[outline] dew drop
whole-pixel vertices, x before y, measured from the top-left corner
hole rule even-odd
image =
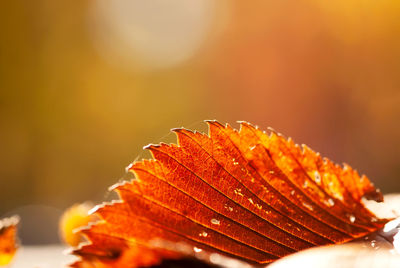
[[[289,193],[293,196],[295,194],[295,190],[293,190]]]
[[[220,221],[214,218],[212,220],[211,218],[211,223],[215,225],[220,225]]]
[[[245,196],[241,193],[241,189],[235,189],[234,192],[236,195]]]
[[[351,214],[349,217],[349,220],[353,223],[354,223],[356,218],[355,217],[355,216]]]
[[[343,196],[338,192],[336,192],[335,194],[334,192],[334,197],[339,200],[342,201],[344,200]]]
[[[321,177],[319,172],[317,171],[315,171],[314,174],[315,181],[319,184],[321,183]]]
[[[269,171],[270,174],[274,174],[275,172],[272,170]]]
[[[377,242],[376,240],[372,240],[370,243],[373,248],[376,249],[378,248],[377,245],[376,241]]]
[[[249,147],[249,148],[251,151],[255,149],[257,147],[255,146],[251,146],[253,147]]]
[[[303,186],[301,187],[306,188],[308,187],[308,181],[306,181],[308,180],[304,181]]]
[[[193,248],[194,252],[198,253],[202,251],[202,249],[195,247]]]
[[[226,204],[224,206],[225,209],[231,212],[233,211],[233,208],[229,206]]]
[[[202,237],[207,237],[208,235],[208,233],[204,231],[201,233],[199,233],[199,236]]]
[[[307,209],[312,210],[313,210],[313,206],[307,203],[303,203],[303,207],[304,205]]]
[[[232,160],[233,161],[233,165],[238,165],[239,164],[234,157]]]
[[[334,206],[335,203],[333,199],[329,198],[327,201],[326,199],[324,203],[328,206],[330,207]]]
[[[250,198],[248,198],[248,201],[252,204],[254,204],[253,200]]]

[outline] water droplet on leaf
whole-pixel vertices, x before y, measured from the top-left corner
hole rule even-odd
[[[214,218],[212,220],[211,218],[211,223],[215,225],[220,225],[220,221]]]

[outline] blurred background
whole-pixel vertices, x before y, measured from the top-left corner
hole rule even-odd
[[[168,129],[181,126],[206,132],[205,119],[214,119],[237,126],[236,120],[246,120],[265,129],[270,126],[338,162],[346,162],[368,176],[384,193],[400,191],[400,19],[400,2],[396,0],[339,0],[331,1],[309,0],[252,1],[204,0],[191,1],[183,0],[114,0],[58,1],[46,0],[28,1],[15,0],[0,2],[0,217],[18,213],[22,219],[20,235],[24,244],[57,243],[57,222],[62,211],[74,203],[90,200],[96,203],[115,197],[107,193],[107,187],[126,177],[125,168],[132,160],[150,157],[141,148],[148,143],[171,142],[176,139]]]

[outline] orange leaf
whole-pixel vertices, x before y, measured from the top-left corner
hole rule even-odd
[[[16,234],[17,232],[17,225],[19,221],[18,217],[15,216],[13,217],[0,220],[0,266],[9,264],[11,261],[17,250]]]
[[[362,197],[382,201],[382,195],[365,176],[359,176],[357,172],[347,165],[342,168],[304,146],[300,147],[292,141],[274,132],[268,134],[243,121],[239,132],[228,125],[224,126],[215,121],[209,121],[209,135],[182,129],[173,129],[178,138],[178,144],[147,145],[154,158],[133,163],[128,169],[136,174],[136,180],[114,186],[122,201],[99,206],[96,212],[103,220],[83,231],[91,243],[74,252],[82,257],[82,263],[99,263],[112,266],[123,257],[133,267],[140,266],[136,257],[130,260],[127,252],[141,248],[155,248],[152,242],[157,238],[176,243],[185,243],[193,248],[193,254],[200,250],[220,254],[255,264],[269,263],[287,255],[314,246],[343,243],[358,238],[382,228],[387,220],[378,218],[363,206]],[[159,263],[162,257],[153,263]]]

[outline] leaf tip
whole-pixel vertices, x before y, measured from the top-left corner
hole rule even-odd
[[[151,143],[143,147],[143,149],[150,150],[161,147],[161,145],[159,144],[153,144]]]

